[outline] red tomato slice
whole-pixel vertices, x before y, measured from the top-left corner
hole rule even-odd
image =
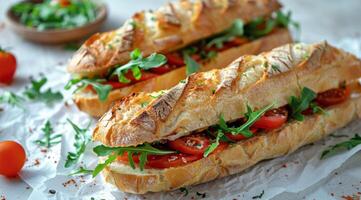
[[[105,82],[102,84],[111,85],[113,89],[123,88],[124,87],[130,85],[127,83],[122,83],[115,81],[109,81]]]
[[[159,67],[150,69],[152,70],[150,71],[153,72],[157,74],[163,74],[168,72],[174,69],[174,68],[167,64],[163,65]]]
[[[124,154],[118,156],[117,159],[119,161],[125,163],[129,163],[128,157],[128,153],[126,152],[122,153]],[[132,156],[135,163],[139,163],[139,155],[134,155]]]
[[[316,98],[316,102],[320,105],[325,107],[341,103],[345,101],[349,98],[350,94],[351,93],[350,88],[347,87],[343,88],[331,89],[324,92],[318,94]]]
[[[265,129],[269,130],[278,128],[282,126],[287,120],[288,116],[288,112],[286,108],[285,107],[274,109],[268,111],[259,119],[251,126],[257,128]]]
[[[177,154],[159,155],[156,155],[148,156],[148,160],[146,166],[146,167],[151,168],[161,169],[173,167],[181,166],[194,161],[198,160],[202,158],[202,156],[192,155],[185,154],[181,153]]]
[[[169,141],[169,145],[172,149],[177,150],[183,153],[189,154],[202,156],[205,150],[206,150],[210,143],[209,138],[201,134],[193,134],[191,135],[182,137],[177,139],[173,141]]]
[[[225,134],[227,138],[232,139],[230,140],[238,141],[243,140],[248,138],[246,137],[241,134],[234,135],[230,133],[227,133]],[[256,128],[252,128],[251,126],[250,131],[254,134],[259,130]]]
[[[0,83],[11,84],[12,81],[16,70],[16,66],[17,64],[15,56],[13,54],[3,51],[0,47]]]
[[[164,55],[166,56],[168,61],[167,63],[171,65],[181,66],[185,65],[184,61],[181,55],[177,53],[171,53]]]

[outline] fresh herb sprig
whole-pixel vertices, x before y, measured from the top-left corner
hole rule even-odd
[[[93,170],[89,169],[87,169],[81,166],[81,167],[70,174],[68,175],[70,176],[74,175],[87,174],[92,174],[93,172]]]
[[[93,172],[93,177],[94,177],[100,173],[104,168],[112,163],[117,157],[117,156],[122,155],[127,152],[130,166],[134,169],[135,169],[135,163],[133,159],[133,155],[139,155],[139,166],[140,170],[143,170],[145,165],[147,161],[147,156],[150,155],[164,155],[168,154],[175,153],[175,151],[169,151],[158,149],[154,147],[153,147],[149,144],[148,143],[135,147],[109,147],[102,145],[96,146],[93,150],[97,156],[108,156],[104,163],[98,164],[95,168]]]
[[[217,131],[217,135],[214,142],[210,144],[204,152],[203,157],[208,157],[208,155],[209,155],[219,146],[219,142],[223,140],[223,141],[227,140],[227,139],[222,130],[218,129]]]
[[[313,91],[310,89],[306,87],[304,87],[301,92],[301,93],[300,97],[291,96],[289,102],[289,103],[291,110],[291,116],[295,119],[299,121],[303,121],[304,119],[304,114],[303,116],[302,112],[309,108],[312,101],[316,98],[317,94]]]
[[[64,88],[67,90],[72,89],[70,88],[74,85],[78,85],[78,87],[74,92],[74,93],[85,88],[90,85],[92,86],[92,87],[96,92],[100,101],[104,101],[108,98],[109,94],[112,89],[112,87],[111,85],[103,84],[102,83],[107,81],[104,79],[95,79],[97,78],[90,79],[84,78],[80,79],[76,78],[75,79],[71,79],[65,86]]]
[[[213,38],[207,43],[206,47],[211,48],[209,47],[215,46],[218,48],[223,48],[223,44],[226,42],[233,40],[236,37],[240,37],[244,35],[244,24],[242,20],[238,19],[234,21],[231,27],[224,32],[220,34],[220,35]]]
[[[90,126],[90,122],[89,125],[85,128],[80,128],[69,119],[67,119],[68,122],[72,127],[75,132],[75,140],[74,144],[73,144],[75,148],[75,152],[68,152],[67,158],[64,166],[67,168],[77,163],[80,158],[85,151],[86,147],[86,146],[90,141],[90,137],[87,133]]]
[[[245,36],[251,39],[256,39],[258,38],[266,35],[273,31],[277,26],[285,27],[289,27],[291,25],[295,27],[298,31],[300,29],[300,25],[296,22],[291,19],[291,11],[286,14],[280,11],[279,11],[274,14],[274,15],[267,19],[263,18],[264,17],[259,17],[253,20],[244,27],[245,30],[244,33]],[[261,28],[260,28],[263,24],[264,26],[265,27]]]
[[[195,61],[188,53],[183,53],[183,58],[186,65],[186,75],[188,76],[198,71],[199,71],[200,67],[200,64]]]
[[[355,134],[355,136],[349,140],[347,141],[342,142],[330,147],[326,150],[322,152],[321,157],[321,159],[323,159],[329,156],[331,156],[339,152],[341,151],[339,150],[349,150],[361,144],[361,136],[360,136],[357,134]]]
[[[275,104],[271,104],[259,110],[255,111],[254,112],[250,106],[247,106],[247,112],[245,115],[245,119],[246,117],[247,121],[239,127],[228,127],[225,120],[224,120],[223,116],[220,116],[219,125],[219,126],[224,132],[228,132],[232,134],[233,135],[241,134],[247,138],[251,137],[254,135],[253,134],[250,130],[250,128],[259,118],[263,116],[264,113],[271,109],[274,105]]]
[[[35,80],[33,79],[32,78],[30,87],[26,87],[25,92],[24,90],[24,95],[31,100],[42,101],[43,101],[48,104],[50,104],[56,101],[59,101],[63,99],[63,95],[58,91],[59,92],[53,92],[51,88],[46,89],[48,90],[42,91],[42,87],[47,83],[47,78],[45,77],[43,77],[39,80]]]
[[[6,103],[14,107],[16,107],[23,108],[22,104],[25,99],[22,97],[12,92],[8,91],[4,91],[0,96],[0,103]]]
[[[52,146],[57,144],[61,142],[61,139],[62,135],[60,134],[52,134],[54,133],[53,128],[49,120],[48,119],[44,125],[44,127],[40,130],[42,130],[44,134],[44,138],[40,140],[37,140],[34,142],[41,146],[48,147],[46,148],[51,148]]]
[[[111,76],[115,76],[115,74],[118,78],[119,82],[123,83],[127,83],[132,82],[124,75],[130,70],[131,70],[133,77],[137,80],[139,80],[142,76],[141,70],[147,70],[161,66],[167,62],[167,58],[163,55],[162,54],[154,53],[149,56],[144,58],[142,55],[141,51],[138,49],[136,49],[131,52],[130,56],[131,60],[126,64],[121,66],[117,66],[111,74]]]

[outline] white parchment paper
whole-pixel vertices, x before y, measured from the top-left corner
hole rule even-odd
[[[288,193],[298,193],[306,190],[313,185],[318,183],[335,171],[349,158],[360,150],[361,146],[324,160],[319,160],[321,152],[331,145],[350,138],[356,133],[361,133],[361,121],[354,121],[346,127],[336,132],[335,135],[348,135],[341,138],[329,137],[312,145],[305,146],[290,155],[262,162],[242,173],[188,188],[189,193],[186,197],[180,190],[170,192],[142,195],[124,194],[105,182],[100,175],[94,179],[89,176],[69,176],[70,172],[79,167],[94,168],[98,160],[92,152],[93,144],[89,144],[85,153],[78,165],[68,169],[63,167],[68,151],[73,151],[74,132],[65,119],[69,118],[81,127],[86,127],[88,123],[92,123],[91,129],[95,124],[96,120],[78,111],[70,99],[71,93],[62,89],[69,78],[64,71],[64,66],[55,66],[43,71],[50,82],[45,87],[50,87],[54,90],[60,90],[64,95],[64,101],[49,106],[39,102],[30,102],[24,104],[25,109],[13,108],[6,105],[0,106],[4,111],[0,112],[0,141],[7,139],[16,140],[22,143],[26,149],[28,159],[24,168],[20,175],[21,179],[27,183],[32,190],[29,199],[37,200],[42,199],[160,199],[199,199],[203,197],[198,193],[206,193],[206,199],[251,199],[257,195],[263,193],[262,199],[271,199],[281,194]],[[53,125],[55,133],[62,133],[62,143],[48,149],[36,145],[34,141],[42,138],[43,134],[41,128],[48,118]],[[333,44],[343,48],[361,57],[361,38],[347,38]],[[29,80],[25,80],[23,84],[8,89],[21,94],[23,86],[28,84]],[[0,188],[6,188],[3,182],[0,182]],[[334,198],[329,195],[329,199]]]

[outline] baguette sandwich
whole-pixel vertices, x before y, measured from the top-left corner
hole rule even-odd
[[[96,34],[91,37],[83,44],[70,61],[67,68],[74,78],[67,84],[66,88],[76,87],[73,98],[79,109],[88,113],[93,116],[101,116],[110,108],[113,102],[133,93],[142,91],[151,92],[169,88],[175,85],[192,73],[198,71],[206,71],[211,69],[224,67],[240,56],[246,54],[256,54],[290,42],[292,40],[287,27],[298,24],[290,20],[290,13],[284,14],[280,11],[281,5],[275,0],[203,0],[187,1],[183,0],[178,2],[169,4],[155,11],[145,11],[137,13],[130,19],[125,22],[123,26],[116,30],[100,34]]]
[[[103,172],[106,180],[125,192],[138,194],[171,190],[201,183],[240,172],[254,165],[260,161],[288,154],[302,146],[319,140],[361,116],[361,89],[358,80],[361,76],[361,60],[348,53],[322,42],[310,45],[297,43],[285,45],[259,55],[244,55],[225,68],[192,74],[186,79],[170,89],[159,92],[133,94],[116,103],[99,121],[93,133],[93,140],[103,143],[94,148],[94,152],[101,158],[100,164],[95,168],[93,175]]]

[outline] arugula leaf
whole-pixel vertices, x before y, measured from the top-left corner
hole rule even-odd
[[[190,56],[188,55],[190,54],[184,53],[183,54],[184,61],[186,65],[186,72],[187,76],[196,72],[199,71],[200,67],[200,65]]]
[[[0,99],[0,103],[6,103],[14,107],[16,106],[17,107],[23,108],[22,105],[23,100],[24,102],[24,98],[12,92],[6,91],[5,91],[1,94]]]
[[[164,155],[168,154],[175,153],[175,151],[170,151],[158,149],[151,146],[150,144],[146,143],[147,144],[140,145],[136,147],[109,147],[102,145],[97,146],[93,148],[94,153],[98,156],[108,156],[108,158],[102,163],[97,165],[93,173],[93,177],[94,177],[100,173],[103,169],[114,161],[118,155],[123,155],[127,151],[128,155],[129,162],[132,168],[135,169],[135,166],[134,161],[132,155],[135,154],[140,155],[139,162],[139,166],[140,170],[143,170],[145,165],[147,161],[147,156],[150,155]]]
[[[286,14],[285,14],[280,11],[278,11],[274,15],[267,19],[260,17],[256,18],[247,24],[246,25],[244,29],[245,29],[245,34],[248,38],[255,39],[256,39],[263,36],[268,34],[274,30],[277,26],[284,27],[289,27],[289,25],[293,25],[299,31],[300,27],[299,23],[295,22],[296,21],[291,20],[291,11]],[[263,25],[264,24],[263,28],[259,28]]]
[[[289,104],[291,108],[292,112],[291,111],[291,116],[295,119],[299,121],[303,121],[304,119],[304,115],[301,113],[304,111],[308,108],[309,108],[311,102],[316,98],[317,94],[313,91],[310,89],[306,87],[304,87],[301,92],[301,94],[299,98],[292,96],[290,97]]]
[[[67,90],[68,90],[74,85],[79,85],[79,86],[74,92],[74,93],[85,88],[89,85],[93,86],[92,87],[96,92],[100,101],[104,101],[108,98],[109,94],[112,89],[112,87],[111,85],[103,84],[101,83],[107,81],[104,79],[90,79],[85,78],[81,79],[72,79],[66,84],[64,88]]]
[[[218,130],[216,138],[214,142],[208,146],[203,155],[203,157],[206,157],[216,149],[219,145],[219,140],[223,137],[225,137],[223,132],[221,131],[223,130]]]
[[[73,144],[75,148],[75,152],[68,152],[67,158],[65,163],[65,167],[67,168],[77,163],[80,158],[84,152],[86,148],[86,146],[90,141],[90,137],[87,133],[90,125],[90,122],[89,124],[86,128],[82,129],[80,128],[69,119],[66,120],[69,122],[75,132],[75,140],[74,144]]]
[[[316,103],[312,102],[310,104],[310,108],[311,108],[313,113],[328,115],[327,111],[323,109],[323,108],[317,105]]]
[[[243,36],[244,32],[244,24],[242,20],[238,19],[236,19],[233,23],[231,27],[227,30],[218,36],[210,40],[206,46],[208,48],[215,46],[218,48],[222,48],[223,47],[223,43],[227,42],[237,37]]]
[[[246,117],[247,121],[239,127],[229,127],[221,114],[219,122],[219,127],[225,132],[230,132],[232,135],[241,134],[246,137],[248,138],[253,136],[253,134],[250,130],[250,127],[266,112],[272,108],[274,104],[271,104],[257,111],[253,111],[248,105],[247,108],[247,112],[245,115],[245,119]]]
[[[31,86],[26,88],[24,92],[24,95],[28,97],[29,99],[33,100],[37,100],[47,102],[45,103],[50,104],[56,101],[62,100],[63,98],[62,94],[59,92],[54,92],[49,88],[43,92],[41,90],[42,87],[46,84],[47,80],[47,78],[43,77],[39,80],[31,80]]]
[[[70,174],[68,175],[70,176],[82,174],[92,174],[93,172],[93,170],[87,169],[81,166],[81,167]]]
[[[37,140],[34,142],[41,146],[43,146],[49,148],[56,144],[60,143],[62,135],[60,134],[53,135],[54,132],[51,124],[49,120],[47,120],[44,126],[41,130],[43,131],[44,135],[44,139],[40,140]]]
[[[119,82],[124,83],[128,83],[132,80],[130,80],[124,75],[130,70],[131,70],[134,78],[138,81],[141,77],[141,70],[148,70],[154,68],[160,67],[161,66],[167,62],[167,58],[164,55],[160,54],[154,53],[149,56],[145,58],[144,59],[139,49],[135,49],[130,53],[130,57],[131,59],[127,64],[120,66],[116,66],[114,70],[111,74],[110,76],[118,76],[118,78]]]
[[[323,159],[329,156],[331,156],[339,152],[339,151],[344,149],[349,150],[361,144],[361,136],[360,136],[357,134],[355,134],[355,136],[349,140],[347,141],[342,142],[330,147],[326,150],[322,152],[320,160],[321,159]]]

